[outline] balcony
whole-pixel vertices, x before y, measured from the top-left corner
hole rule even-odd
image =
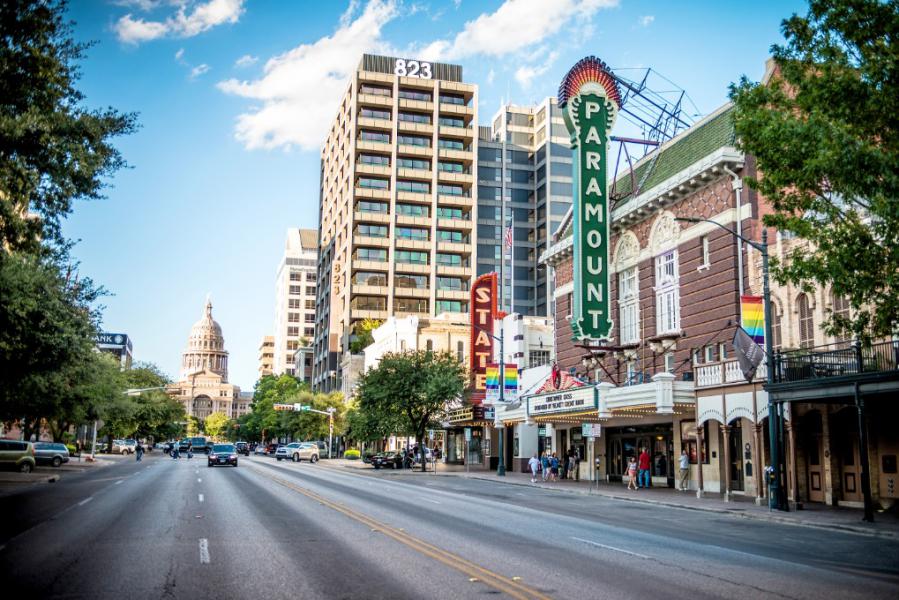
[[[389,263],[386,261],[375,261],[358,259],[354,257],[353,260],[353,269],[360,270],[382,272],[387,272],[389,268]]]
[[[350,315],[351,320],[371,319],[386,320],[388,315],[386,310],[368,310],[351,308]]]
[[[428,251],[431,247],[431,242],[428,240],[422,240],[400,237],[395,237],[395,244],[398,249],[409,250],[415,250]]]
[[[469,300],[470,292],[461,290],[438,289],[436,292],[436,296],[438,300],[456,300],[465,301]]]
[[[394,262],[394,271],[399,273],[420,274],[430,274],[431,270],[431,266],[428,264],[412,263]]]
[[[433,125],[428,123],[422,123],[403,120],[399,119],[398,122],[398,131],[428,135],[433,135]]]
[[[470,106],[447,103],[441,102],[439,106],[440,114],[448,116],[472,117],[474,113],[474,109]]]
[[[386,150],[389,151],[390,147],[390,142],[382,142],[358,139],[356,140],[356,149],[359,151],[371,151],[382,152]]]
[[[433,154],[433,149],[429,146],[418,146],[406,144],[398,144],[397,151],[398,155],[421,157],[431,157]],[[383,148],[382,144],[381,148]]]
[[[471,139],[474,133],[473,128],[467,127],[460,127],[449,125],[439,125],[439,135],[444,136],[444,135],[456,138],[462,138],[467,140]]]
[[[473,203],[471,196],[459,195],[438,195],[438,201],[440,205],[467,208],[471,207]]]
[[[393,104],[393,99],[392,97],[373,94],[358,94],[358,104],[382,107],[391,107]]]
[[[438,157],[453,160],[458,160],[471,162],[472,158],[472,154],[470,146],[466,149],[458,150],[443,148],[438,149]]]
[[[433,113],[434,107],[434,103],[432,102],[399,98],[399,108],[404,109],[410,109]]]
[[[437,275],[442,276],[451,276],[466,277],[470,276],[471,271],[470,267],[466,265],[453,266],[437,264]]]
[[[388,213],[384,212],[354,211],[354,222],[379,223],[390,223],[390,216]]]
[[[354,193],[356,198],[389,200],[390,196],[390,192],[388,189],[374,188],[368,188],[356,186],[354,189]]]
[[[437,248],[438,252],[446,252],[460,254],[470,254],[472,250],[472,247],[470,243],[462,242],[438,241]]]
[[[393,127],[393,123],[391,120],[387,119],[368,117],[362,117],[361,115],[358,119],[358,126],[368,129],[374,129],[391,131]]]
[[[695,387],[698,389],[702,388],[747,383],[737,360],[729,360],[727,361],[711,364],[698,365],[694,367],[695,379]],[[766,381],[767,374],[766,365],[763,363],[758,369],[753,380],[755,382],[762,382]]]
[[[410,168],[397,168],[397,178],[412,179],[430,182],[433,178],[433,173],[431,170]]]
[[[397,214],[396,219],[397,226],[414,226],[431,228],[431,219],[428,217]]]
[[[437,224],[438,228],[449,229],[456,229],[471,230],[473,223],[470,219],[460,219],[438,218]]]
[[[357,174],[375,175],[389,177],[391,173],[390,167],[388,166],[363,163],[357,161],[355,169]]]
[[[386,237],[372,237],[361,235],[354,233],[353,240],[353,244],[356,246],[387,248],[390,246],[390,239]]]
[[[388,294],[388,288],[385,286],[376,286],[360,284],[354,284],[352,286],[352,295],[361,295],[372,296],[370,295],[385,296]]]
[[[430,193],[426,193],[405,191],[397,191],[397,200],[401,202],[410,202],[430,205],[432,197]]]
[[[465,183],[469,184],[473,183],[473,177],[471,173],[464,173],[449,171],[438,171],[438,180],[442,182],[455,183]]]
[[[430,289],[426,288],[409,288],[396,286],[394,292],[395,296],[421,298],[429,298],[430,294]]]
[[[774,383],[824,382],[823,380],[872,379],[885,375],[899,378],[899,340],[875,343],[869,346],[856,345],[845,342],[812,348],[784,352],[775,354],[775,366]]]

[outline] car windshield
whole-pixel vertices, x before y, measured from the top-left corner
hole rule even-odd
[[[218,444],[213,446],[213,452],[220,453],[225,453],[234,452],[234,446],[230,444]]]

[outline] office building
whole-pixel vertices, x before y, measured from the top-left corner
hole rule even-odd
[[[317,244],[318,234],[315,230],[290,228],[287,232],[285,251],[278,268],[276,279],[276,299],[273,360],[272,373],[276,375],[287,374],[296,375],[294,355],[299,346],[308,346],[314,336],[318,248]]]
[[[470,281],[473,275],[473,224],[477,217],[475,178],[477,169],[477,86],[463,82],[461,66],[369,55],[364,55],[351,79],[322,148],[320,193],[319,286],[313,360],[313,389],[326,391],[344,389],[340,365],[354,365],[344,357],[354,337],[353,325],[360,320],[410,316],[432,317],[444,312],[467,312]]]
[[[275,344],[274,340],[274,336],[264,336],[260,344],[258,359],[258,374],[260,378],[273,373],[274,357],[274,348]]]

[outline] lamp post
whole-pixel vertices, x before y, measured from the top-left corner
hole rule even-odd
[[[504,395],[505,372],[504,349],[503,319],[500,319],[500,336],[497,337],[472,322],[472,326],[499,343],[499,399],[497,404],[494,408],[494,428],[498,430],[498,459],[497,476],[506,476],[506,471],[504,460],[504,426],[499,417],[499,413],[498,406],[505,404]],[[466,465],[468,462],[468,458],[466,453]]]
[[[694,223],[705,222],[719,227],[760,252],[762,259],[763,303],[765,322],[765,352],[767,359],[767,385],[774,384],[773,344],[772,333],[772,316],[769,277],[769,259],[767,237],[767,230],[762,228],[760,243],[746,238],[729,228],[715,221],[709,219],[693,217],[681,217],[674,220],[683,222]],[[769,440],[769,448],[772,464],[775,470],[773,480],[770,487],[769,508],[780,510],[788,510],[784,493],[783,479],[784,475],[781,437],[783,425],[777,406],[773,403],[770,392],[768,396]]]

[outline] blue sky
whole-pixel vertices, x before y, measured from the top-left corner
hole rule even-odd
[[[651,67],[687,91],[702,115],[726,102],[727,85],[744,74],[758,81],[771,44],[781,41],[780,21],[793,12],[805,13],[804,2],[554,0],[285,2],[247,0],[72,0],[69,12],[78,39],[98,41],[83,63],[81,87],[91,107],[110,106],[139,113],[140,132],[117,142],[132,168],[115,175],[105,200],[79,203],[66,225],[66,235],[81,240],[75,251],[83,271],[115,294],[105,299],[104,330],[131,334],[136,359],[155,362],[174,378],[190,326],[200,317],[206,294],[210,294],[230,352],[231,381],[248,390],[255,384],[259,341],[274,328],[274,272],[283,250],[287,227],[317,227],[319,142],[334,112],[345,82],[364,51],[462,64],[465,80],[479,84],[481,124],[487,124],[504,98],[523,105],[554,93],[562,76],[577,59],[593,53],[615,68]]]

